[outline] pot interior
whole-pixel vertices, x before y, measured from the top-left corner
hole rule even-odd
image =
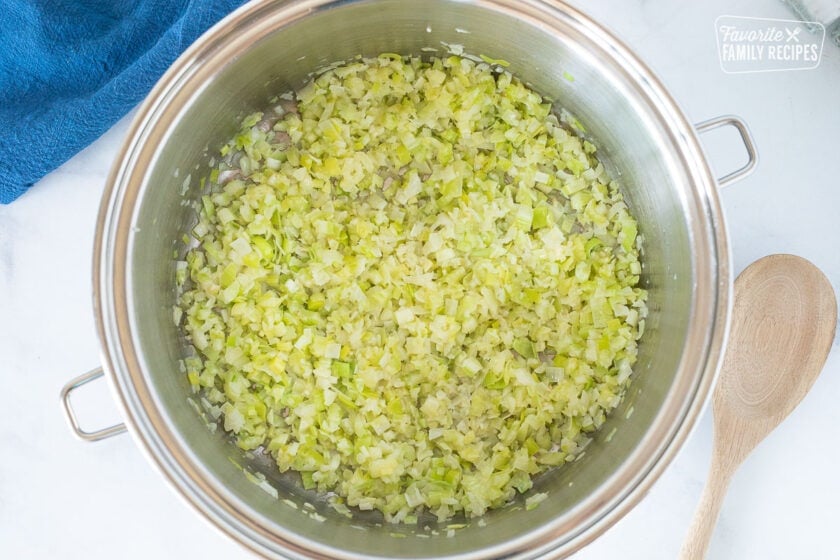
[[[149,445],[179,486],[190,485],[203,495],[201,506],[210,517],[264,552],[341,557],[418,557],[468,555],[536,554],[573,540],[611,510],[644,479],[680,429],[703,376],[712,375],[717,357],[708,354],[720,307],[720,277],[713,217],[708,205],[707,167],[700,154],[685,154],[683,120],[638,77],[645,72],[626,51],[607,40],[602,30],[569,8],[535,2],[382,0],[260,5],[236,13],[188,53],[159,85],[139,115],[135,138],[115,175],[117,186],[137,196],[126,196],[117,222],[127,229],[125,255],[117,248],[114,267],[126,266],[124,307],[128,320],[121,330],[121,346],[131,345],[138,361],[127,378],[117,375],[118,390],[123,393],[143,385],[151,397],[137,415],[138,435],[158,442]],[[244,114],[266,107],[269,97],[303,85],[312,73],[330,63],[387,52],[415,55],[447,55],[450,45],[461,45],[466,53],[507,60],[512,73],[579,119],[629,203],[644,237],[643,284],[649,291],[649,314],[630,390],[579,460],[540,476],[531,491],[511,505],[485,515],[481,524],[473,520],[449,538],[445,527],[382,526],[376,513],[357,513],[352,520],[339,515],[315,495],[299,489],[292,475],[279,475],[269,460],[243,453],[228,441],[221,429],[212,434],[192,405],[188,383],[178,367],[188,345],[173,322],[175,257],[184,254],[183,233],[191,231],[209,158],[235,133]],[[242,474],[262,472],[280,496],[277,500]],[[524,498],[536,492],[548,492],[549,498],[531,511],[524,510]],[[166,431],[165,444],[154,438]]]

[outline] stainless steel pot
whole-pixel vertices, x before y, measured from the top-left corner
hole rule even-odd
[[[733,116],[703,123],[701,130],[726,124],[738,127],[751,157],[747,166],[716,182],[692,128],[657,78],[622,44],[592,20],[564,3],[533,0],[306,0],[294,2],[254,2],[232,14],[193,45],[164,76],[140,108],[111,173],[102,204],[95,246],[94,301],[103,351],[103,365],[131,433],[172,486],[221,529],[255,551],[272,558],[355,558],[392,557],[526,558],[568,555],[596,537],[637,503],[674,456],[696,422],[714,382],[727,333],[731,286],[731,265],[717,188],[750,172],[756,156],[745,125]],[[512,72],[577,115],[599,147],[637,217],[645,240],[643,281],[649,290],[649,317],[631,390],[580,460],[539,477],[532,492],[548,492],[549,498],[530,512],[519,502],[488,514],[454,533],[376,524],[376,515],[360,513],[348,520],[271,468],[268,462],[240,452],[218,431],[212,433],[192,405],[186,378],[178,368],[186,343],[173,323],[175,252],[183,252],[182,235],[196,219],[189,201],[199,197],[199,178],[207,172],[208,154],[234,132],[242,115],[265,104],[270,95],[301,86],[315,70],[329,63],[384,52],[416,54],[446,53],[445,43],[462,45],[466,52],[506,59]],[[99,369],[69,382],[62,397],[75,431],[87,439],[100,439],[124,429],[122,425],[87,433],[77,424],[68,400],[72,390],[103,373]],[[253,483],[255,473],[265,474],[264,487]]]

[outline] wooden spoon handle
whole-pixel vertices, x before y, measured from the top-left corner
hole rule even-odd
[[[728,486],[736,466],[728,462],[724,462],[719,459],[719,455],[716,451],[713,456],[709,475],[687,535],[679,555],[679,560],[703,560],[706,556],[711,539]]]

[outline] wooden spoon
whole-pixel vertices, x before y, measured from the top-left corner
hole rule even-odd
[[[735,299],[730,336],[719,380],[713,395],[714,445],[709,477],[680,555],[680,560],[699,560],[705,557],[729,481],[737,468],[749,454],[800,402],[814,383],[825,362],[834,337],[837,318],[836,300],[830,282],[812,263],[800,257],[780,254],[765,257],[755,262],[740,274],[735,283]]]

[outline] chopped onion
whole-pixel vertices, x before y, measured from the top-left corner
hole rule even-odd
[[[646,292],[639,287],[639,230],[619,191],[595,155],[595,146],[576,135],[584,126],[523,85],[493,59],[472,60],[456,56],[427,60],[384,55],[331,68],[292,96],[283,96],[270,119],[258,112],[245,119],[242,129],[221,151],[220,163],[210,176],[185,264],[178,264],[179,321],[197,352],[184,367],[190,381],[243,450],[265,449],[281,469],[300,472],[302,486],[330,494],[341,508],[378,509],[391,522],[415,522],[422,511],[446,520],[459,513],[471,518],[529,491],[535,474],[580,457],[588,440],[620,400],[630,380],[646,312]],[[530,509],[546,497],[537,493],[525,501]]]

